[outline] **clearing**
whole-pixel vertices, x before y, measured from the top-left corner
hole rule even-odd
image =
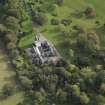
[[[66,58],[68,58],[68,48],[64,48],[66,47],[61,45],[64,41],[65,40],[61,39],[61,35],[60,37],[57,32],[54,32],[55,29],[59,27],[62,27],[62,25],[58,25],[58,26],[51,25],[51,19],[55,18],[59,20],[62,21],[60,20],[67,18],[65,19],[70,19],[72,20],[72,24],[68,26],[64,27],[67,29],[65,30],[69,30],[75,25],[80,25],[86,28],[87,30],[92,29],[95,27],[97,27],[96,25],[96,21],[99,21],[101,25],[104,24],[105,16],[103,13],[104,9],[105,11],[105,5],[104,7],[105,1],[105,0],[64,0],[64,5],[60,6],[57,6],[56,9],[57,16],[55,17],[49,12],[49,11],[44,14],[48,17],[48,23],[43,26],[39,27],[38,26],[34,27],[36,31],[34,31],[36,34],[38,30],[38,32],[42,32],[48,40],[50,40],[55,46],[61,54],[63,56]],[[89,6],[93,6],[91,7],[95,8],[97,15],[97,17],[93,19],[88,19],[85,17],[78,18],[72,15],[72,13],[75,13],[75,11],[83,11]],[[32,44],[32,43],[34,39],[35,34],[29,34],[22,38],[19,44],[19,46],[23,48],[27,47]],[[98,29],[97,30],[99,33],[101,41],[102,46],[105,46],[105,31]],[[30,18],[27,20],[25,20],[25,24],[29,25],[29,27],[27,26],[29,29],[30,30],[31,19]],[[50,0],[45,0],[47,4],[48,1],[50,4]],[[26,29],[26,33],[27,32],[27,28],[26,28],[24,28],[24,32],[25,30]],[[73,38],[74,40],[76,39],[74,38]],[[35,7],[34,5],[33,8]],[[27,12],[26,15],[27,17]],[[29,23],[30,21],[30,25]]]

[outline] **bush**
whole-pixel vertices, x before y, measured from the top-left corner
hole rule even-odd
[[[8,9],[7,14],[8,15],[18,18],[19,16],[19,14],[17,10],[15,9]]]
[[[7,29],[3,24],[0,24],[0,36],[1,38],[3,34],[4,35],[6,33]]]
[[[79,66],[86,67],[84,66],[89,66],[90,62],[90,61],[88,57],[77,57],[76,60],[76,64]]]
[[[31,89],[32,87],[32,80],[31,80],[25,76],[20,76],[20,79],[21,83],[25,89]]]
[[[4,86],[2,90],[2,98],[7,98],[7,97],[12,95],[14,91],[13,86],[11,84],[8,84],[4,85]]]
[[[83,105],[87,105],[89,103],[90,99],[85,92],[82,92],[80,96],[80,101]]]
[[[75,25],[74,27],[73,25],[73,29],[78,31],[78,33],[85,33],[86,32],[85,28],[79,25]]]
[[[4,5],[7,3],[7,0],[0,0],[0,3]]]
[[[59,25],[59,23],[60,23],[58,19],[51,19],[51,24],[54,25]]]

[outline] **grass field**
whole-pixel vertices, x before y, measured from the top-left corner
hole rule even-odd
[[[15,81],[11,80],[11,77],[15,74],[12,70],[12,67],[10,66],[8,58],[4,51],[2,50],[1,45],[0,43],[0,93],[2,89],[5,84],[10,83],[14,84],[14,82]],[[5,100],[1,101],[0,100],[0,105],[15,105],[22,100],[22,96],[23,96],[21,92],[20,92],[18,93],[17,93]]]
[[[56,18],[60,20],[63,19],[68,18],[72,20],[73,21],[71,25],[70,26],[66,26],[66,29],[69,30],[70,30],[73,25],[78,25],[78,24],[86,28],[87,29],[91,29],[95,27],[96,27],[95,21],[100,21],[101,24],[103,24],[105,19],[105,16],[103,12],[105,9],[105,5],[104,7],[105,1],[105,0],[64,0],[64,5],[60,7],[58,7],[56,8],[57,16]],[[58,36],[56,32],[52,32],[52,30],[55,30],[53,29],[57,27],[52,25],[51,25],[50,21],[53,17],[54,18],[51,13],[46,13],[47,16],[49,21],[48,22],[48,23],[41,27],[35,27],[36,29],[37,30],[42,32],[46,37],[47,38],[54,43],[54,45],[59,49],[57,50],[62,51],[62,53],[64,56],[67,55],[68,50],[64,48],[60,46],[60,45],[63,40],[61,40],[59,34]],[[85,10],[89,5],[90,7],[90,5],[95,8],[97,15],[98,16],[94,19],[87,19],[86,17],[78,18],[73,16],[72,13],[73,13],[77,10],[81,11]],[[32,39],[34,38],[33,34],[28,36],[27,36],[23,38],[22,39],[19,44],[22,48],[27,47],[32,44],[33,40]],[[103,31],[99,30],[100,36],[101,41],[103,46],[105,45],[104,42],[105,44],[105,35]]]

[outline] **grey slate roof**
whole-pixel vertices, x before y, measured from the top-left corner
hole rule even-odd
[[[41,33],[38,33],[37,37],[36,35],[36,41],[35,39],[33,47],[29,48],[26,49],[27,54],[31,57],[33,63],[38,64],[44,64],[54,62],[60,58],[60,55],[59,54],[52,43],[47,40]]]

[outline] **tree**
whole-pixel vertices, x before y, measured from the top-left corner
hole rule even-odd
[[[67,68],[68,71],[72,73],[79,71],[79,68],[77,66],[73,64],[69,64]]]
[[[0,37],[4,36],[2,37],[4,37],[5,33],[6,33],[7,29],[3,24],[0,24]]]
[[[71,48],[69,51],[69,55],[70,59],[73,59],[74,55],[74,52]]]
[[[99,105],[105,105],[105,97],[102,95],[97,95],[96,97],[95,95],[95,99],[94,102],[95,100],[94,104]]]
[[[42,92],[38,91],[36,92],[35,93],[35,98],[38,104],[39,102],[39,104],[42,103],[45,99],[45,97],[40,93]]]
[[[32,80],[31,80],[25,76],[20,76],[19,78],[23,87],[26,89],[32,89]]]
[[[105,94],[105,83],[101,83],[100,88],[100,92],[103,94]]]
[[[94,50],[95,48],[95,50],[99,50],[100,48],[100,40],[98,34],[94,31],[90,31],[92,32],[89,32],[87,36],[88,38],[88,47]]]
[[[84,12],[86,16],[86,17],[91,18],[95,18],[96,17],[96,13],[94,8],[92,6],[88,6]]]
[[[83,105],[87,105],[90,101],[90,99],[85,92],[82,92],[80,96],[80,101]]]
[[[15,105],[23,105],[21,102],[17,104]]]
[[[44,13],[37,13],[39,12],[35,13],[34,17],[33,15],[33,20],[36,24],[40,25],[44,25],[47,21],[47,19],[46,15],[42,14]]]
[[[8,98],[7,97],[12,95],[13,93],[13,86],[11,84],[8,84],[4,85],[4,86],[2,90],[2,94],[4,98]]]
[[[5,42],[10,42],[16,44],[18,40],[18,39],[16,35],[16,34],[13,33],[9,33],[5,35],[5,40],[8,40]]]
[[[72,94],[73,96],[78,97],[80,96],[80,87],[77,85],[73,85],[71,86]]]
[[[56,0],[56,4],[60,5],[59,6],[63,5],[64,1],[65,0]]]
[[[19,20],[15,17],[11,16],[8,16],[5,20],[5,26],[7,26],[7,28],[13,31],[17,32],[19,28],[19,23],[18,25]]]
[[[94,85],[95,89],[98,89],[96,90],[100,89],[100,86],[102,89],[102,85],[105,81],[105,71],[103,70],[98,72],[97,73],[97,74],[94,79]],[[103,84],[103,86],[104,86],[104,85]]]
[[[53,93],[55,92],[58,80],[58,76],[56,75],[47,75],[49,76],[46,75],[43,82],[45,86],[44,86],[47,90],[48,92]]]
[[[10,57],[13,58],[17,58],[18,55],[19,57],[19,51],[16,49],[12,50],[11,50],[9,54]]]
[[[77,56],[75,59],[75,63],[79,66],[85,67],[90,65],[90,59],[87,57]]]
[[[100,41],[98,36],[94,31],[92,32],[88,32],[88,34],[81,34],[78,36],[76,44],[77,46],[80,50],[80,51],[84,52],[83,51],[87,53],[88,51],[88,53],[92,53],[95,52],[95,51],[100,49]]]
[[[10,41],[7,45],[7,49],[10,50],[15,49],[17,47],[16,44],[15,44],[11,42]]]
[[[18,18],[19,18],[19,13],[17,9],[8,9],[6,12],[7,15],[12,16]]]
[[[57,98],[57,100],[59,103],[63,103],[67,101],[67,92],[63,91],[62,89],[58,89],[56,94]]]
[[[85,51],[87,48],[87,35],[86,34],[82,34],[78,36],[77,41],[76,43],[78,44],[76,44],[79,49]]]
[[[22,56],[18,55],[19,56],[15,56],[17,57],[12,60],[12,64],[17,68],[21,68],[23,66],[24,62],[24,60]]]

